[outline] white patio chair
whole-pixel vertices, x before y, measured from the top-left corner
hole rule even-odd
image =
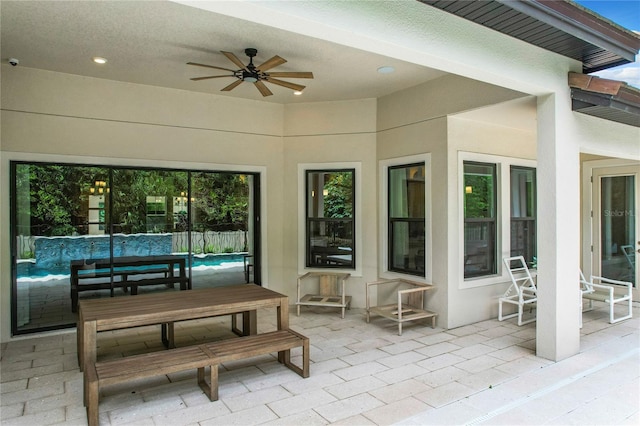
[[[611,324],[631,318],[632,318],[632,282],[620,281],[592,275],[590,280],[586,280],[581,270],[580,273],[581,293],[582,299],[590,300],[588,308],[583,310],[584,313],[593,309],[593,300],[604,302],[608,304],[609,312],[609,321]],[[627,305],[627,314],[621,317],[615,318],[615,304],[622,303]]]
[[[503,261],[511,279],[512,283],[502,297],[499,298],[499,311],[498,320],[501,321],[517,316],[519,326],[536,321],[536,315],[526,320],[523,320],[523,311],[528,305],[531,313],[537,302],[537,288],[524,259],[523,256],[512,257],[504,258]],[[506,315],[503,315],[503,303],[514,305],[517,307],[517,312]]]

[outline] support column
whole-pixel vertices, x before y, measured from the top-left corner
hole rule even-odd
[[[559,103],[567,101],[563,96],[548,95],[538,98],[537,154],[538,222],[537,226],[538,292],[538,303],[536,329],[536,351],[538,356],[555,361],[561,360],[578,353],[580,346],[580,296],[579,283],[580,239],[580,176],[579,143],[566,126],[572,126],[571,112]]]

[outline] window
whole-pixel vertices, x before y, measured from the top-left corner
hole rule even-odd
[[[354,219],[355,209],[355,169],[344,169],[340,170],[306,170],[306,267],[335,268],[355,268],[355,223]]]
[[[496,243],[497,239],[496,216],[497,195],[496,186],[496,165],[494,164],[465,161],[464,166],[464,278],[476,277],[496,274],[497,270],[496,259]]]
[[[534,168],[523,167],[519,166],[511,166],[510,181],[510,214],[511,218],[510,229],[510,242],[511,256],[517,256],[522,255],[529,266],[531,266],[536,255],[536,172]]]
[[[425,276],[425,163],[394,166],[388,168],[388,226],[389,238],[388,270],[420,276]]]

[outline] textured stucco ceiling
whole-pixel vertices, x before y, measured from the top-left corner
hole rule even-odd
[[[3,63],[11,57],[20,59],[20,66],[120,81],[281,103],[330,101],[380,97],[424,82],[445,74],[433,69],[312,37],[302,35],[173,2],[156,1],[0,1],[1,26],[1,52]],[[293,96],[290,89],[268,84],[274,96],[263,98],[252,84],[244,83],[229,93],[219,90],[234,81],[231,77],[192,82],[189,78],[210,75],[218,75],[218,71],[186,65],[189,61],[236,69],[234,65],[221,54],[221,50],[234,52],[242,61],[249,60],[243,53],[246,47],[258,48],[257,65],[276,54],[289,61],[271,71],[312,71],[315,79],[283,79],[308,86],[302,96]],[[109,59],[107,65],[99,66],[90,61],[95,55]],[[376,69],[382,66],[392,66],[396,71],[391,74],[379,74]]]

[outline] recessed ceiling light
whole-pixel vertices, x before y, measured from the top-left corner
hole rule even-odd
[[[385,74],[391,73],[395,71],[394,67],[390,66],[382,66],[377,69],[378,73]]]
[[[301,91],[294,91],[293,94],[297,96],[302,95],[303,92]]]
[[[98,64],[105,64],[107,61],[108,60],[102,57],[94,57],[92,58],[93,62],[94,62]]]

